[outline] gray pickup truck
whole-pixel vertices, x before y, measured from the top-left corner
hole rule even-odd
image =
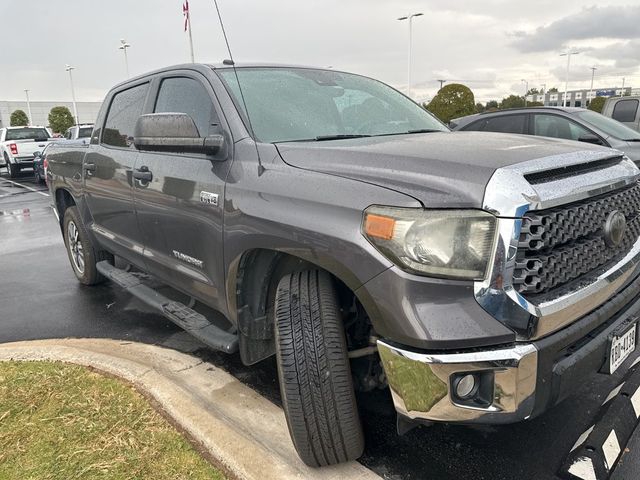
[[[400,433],[420,422],[499,423],[527,420],[549,408],[597,375],[627,369],[636,359],[637,320],[640,309],[640,170],[618,150],[570,141],[480,132],[451,132],[425,110],[389,86],[369,78],[333,70],[267,65],[232,66],[229,61],[220,65],[183,65],[160,70],[123,82],[108,93],[88,145],[52,145],[48,151],[48,182],[73,271],[80,282],[90,286],[108,278],[216,350],[238,354],[247,366],[276,355],[284,409],[295,447],[306,464],[320,466],[358,458],[364,447],[355,393],[388,388],[396,409]]]

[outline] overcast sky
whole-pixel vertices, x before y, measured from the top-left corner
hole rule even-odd
[[[602,0],[592,4],[579,0],[540,0],[536,1],[504,0],[219,0],[236,62],[255,61],[327,66],[375,77],[402,89],[406,88],[408,25],[395,19],[412,12],[424,12],[424,16],[414,19],[413,80],[415,97],[424,101],[437,92],[438,77],[470,85],[479,102],[525,92],[521,79],[527,79],[530,86],[564,87],[566,59],[558,54],[573,46],[583,53],[572,57],[570,88],[589,87],[592,66],[597,66],[595,87],[621,86],[623,76],[627,85],[640,87],[640,3],[629,0]],[[132,45],[128,52],[132,75],[168,65],[186,62],[189,56],[187,35],[183,31],[182,0],[0,0],[2,63],[0,71],[0,100],[24,100],[24,88],[30,89],[31,100],[61,101],[70,99],[69,78],[63,66],[73,64],[77,101],[100,101],[111,86],[125,78],[124,58],[118,42],[123,37]],[[212,0],[190,0],[196,61],[215,62],[228,58]]]

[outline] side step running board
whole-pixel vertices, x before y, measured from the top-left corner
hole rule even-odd
[[[102,261],[96,264],[97,270],[106,278],[117,284],[134,296],[156,310],[167,318],[204,343],[214,349],[228,353],[235,353],[238,349],[238,336],[224,330],[210,322],[206,317],[183,304],[168,298],[142,283],[140,279],[134,275],[121,269],[115,267],[106,261]]]

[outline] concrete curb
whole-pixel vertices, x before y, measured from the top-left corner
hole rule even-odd
[[[0,361],[18,360],[23,361],[58,361],[91,367],[127,380],[155,400],[172,420],[204,447],[217,462],[238,478],[249,480],[317,479],[336,480],[345,478],[358,480],[381,479],[374,472],[355,462],[319,469],[312,469],[303,464],[297,455],[290,439],[283,411],[223,370],[194,357],[165,348],[144,344],[104,339],[65,339],[61,340],[45,340],[0,344]]]

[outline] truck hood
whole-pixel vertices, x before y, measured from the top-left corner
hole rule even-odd
[[[424,206],[434,208],[481,208],[486,185],[496,169],[523,162],[566,154],[573,156],[578,152],[589,152],[605,158],[616,151],[607,148],[570,141],[522,135],[513,135],[484,132],[444,132],[419,134],[386,136],[318,142],[293,142],[276,144],[284,161],[291,166],[357,180],[381,186],[407,194],[422,202]]]

